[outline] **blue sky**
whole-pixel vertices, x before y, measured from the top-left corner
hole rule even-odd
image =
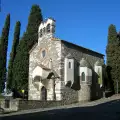
[[[56,37],[72,42],[79,45],[93,50],[99,52],[105,55],[105,51],[107,43],[108,26],[111,24],[115,24],[117,28],[118,32],[120,29],[120,0],[1,0],[0,24],[0,34],[7,14],[10,13],[11,15],[11,23],[9,39],[8,52],[8,60],[11,49],[12,43],[15,24],[18,19],[21,23],[21,37],[26,29],[26,26],[28,21],[28,17],[30,12],[31,6],[34,4],[38,4],[42,10],[43,18],[53,17],[56,21]]]

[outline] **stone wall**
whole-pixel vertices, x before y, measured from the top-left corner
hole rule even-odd
[[[79,101],[90,101],[91,99],[91,85],[82,84],[81,87],[81,88],[78,93],[79,93]]]
[[[9,101],[10,105],[9,108],[6,108],[5,105],[5,100],[0,101],[0,107],[4,109],[6,113],[7,112],[16,111],[23,110],[36,109],[43,108],[47,108],[61,106],[71,104],[76,102],[78,101],[74,101],[74,102],[67,100],[69,101],[64,100],[60,101],[46,101],[32,100],[20,100],[14,99]]]
[[[52,66],[53,68],[59,76],[60,78],[61,76],[60,71],[61,67],[60,69],[61,59],[61,41],[57,40],[52,40],[50,36],[48,35],[45,36],[41,39],[39,39],[39,45],[37,45],[30,51],[29,64],[29,93],[28,91],[29,96],[29,100],[40,100],[40,90],[37,90],[33,84],[32,77],[32,73],[36,66],[40,64],[42,64],[47,67],[49,68],[49,62],[51,57],[52,59]],[[60,93],[61,85],[61,79],[57,79],[56,82],[55,92],[56,94],[56,100],[61,100],[61,91]],[[41,51],[44,49],[45,49],[47,53],[46,54],[46,55],[44,59],[41,55]],[[48,88],[45,89],[49,89],[49,85]]]
[[[49,61],[51,57],[52,59],[52,66],[55,71],[56,71],[60,78],[58,79],[56,79],[55,86],[56,100],[61,100],[63,99],[67,101],[69,98],[69,101],[77,101],[79,97],[80,93],[79,95],[81,85],[79,83],[79,89],[69,88],[66,88],[65,84],[64,75],[64,61],[65,57],[69,54],[73,57],[75,58],[75,71],[74,69],[75,76],[75,80],[73,80],[77,83],[80,81],[78,69],[79,63],[82,58],[85,58],[90,65],[91,65],[91,69],[93,70],[92,79],[91,93],[90,93],[93,98],[90,99],[92,99],[96,97],[95,94],[97,94],[93,91],[96,91],[96,81],[94,73],[94,65],[97,60],[104,62],[103,57],[103,56],[95,52],[90,51],[90,50],[79,47],[76,45],[71,44],[73,43],[66,42],[62,40],[52,40],[52,38],[51,37],[47,35],[40,39],[39,40],[39,45],[36,45],[33,50],[32,49],[30,53],[29,68],[29,100],[40,100],[40,90],[37,90],[33,84],[32,77],[32,73],[36,66],[40,64],[42,64],[49,68]],[[46,58],[42,58],[41,53],[42,49],[46,49],[47,53],[48,54],[44,57]],[[76,88],[76,85],[78,86],[78,84],[73,86]],[[49,89],[49,85],[47,85],[48,88],[46,89]]]
[[[65,86],[63,91],[62,92],[63,101],[70,103],[69,102],[71,103],[78,102],[79,98],[78,97],[78,91],[73,89],[66,86]]]
[[[71,104],[71,102],[69,101],[62,101],[64,100],[60,101],[40,101],[34,100],[36,101],[19,101],[19,110],[25,110],[32,109],[43,108],[47,108],[61,106]],[[75,101],[74,102],[75,104]]]
[[[0,103],[0,107],[4,109],[5,112],[16,111],[18,111],[19,105],[19,100],[14,99],[7,101],[8,103],[7,107],[5,104],[6,101],[5,100],[1,100]]]
[[[78,46],[68,42],[62,40],[62,56],[61,60],[62,58],[61,63],[61,80],[63,81],[62,92],[62,97],[67,100],[69,97],[70,99],[70,101],[75,101],[79,99],[80,101],[80,97],[82,97],[86,98],[87,96],[80,96],[81,94],[80,95],[81,89],[80,91],[81,87],[81,85],[79,86],[80,90],[79,88],[76,92],[74,89],[69,88],[68,87],[66,92],[66,88],[64,84],[64,61],[65,57],[69,54],[70,54],[72,58],[73,56],[78,64],[79,65],[81,59],[84,58],[85,58],[90,65],[91,65],[91,69],[93,70],[92,79],[92,83],[93,83],[91,88],[90,95],[93,96],[89,99],[93,99],[92,97],[96,98],[95,97],[96,92],[95,94],[94,91],[96,91],[96,79],[93,78],[95,78],[94,75],[95,77],[94,72],[94,65],[98,60],[102,62],[103,64],[104,62],[104,60],[103,55],[97,53],[84,48]],[[75,82],[76,80],[78,84],[80,80],[80,78],[79,77],[76,77]],[[77,76],[80,76],[78,75],[80,74],[76,73]],[[75,71],[77,69],[76,67]]]

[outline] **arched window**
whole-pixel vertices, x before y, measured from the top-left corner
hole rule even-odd
[[[41,32],[43,32],[41,28],[40,33],[40,37],[42,37],[43,33]]]
[[[52,25],[52,33],[56,32],[55,31],[55,27],[56,26]]]
[[[85,81],[85,73],[83,71],[81,75],[81,80],[84,81]]]
[[[47,27],[47,33],[51,32],[50,31],[50,24],[48,24]]]
[[[70,70],[72,67],[71,62],[68,63]]]

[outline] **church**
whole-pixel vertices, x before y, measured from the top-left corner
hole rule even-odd
[[[58,38],[54,38],[55,29],[55,25],[56,21],[52,18],[48,18],[40,24],[38,31],[38,41],[29,52],[29,71],[28,92],[28,99],[31,100],[59,101],[63,100],[68,101],[74,102],[78,101],[88,101],[93,100],[99,98],[101,98],[103,94],[103,83],[104,79],[103,72],[104,59],[104,55],[100,53],[94,51],[83,47]]]

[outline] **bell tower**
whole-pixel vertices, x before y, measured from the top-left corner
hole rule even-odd
[[[45,38],[49,39],[50,38],[54,37],[55,29],[55,20],[51,18],[49,18],[47,19],[40,24],[38,31],[38,45],[39,43],[39,42]]]

